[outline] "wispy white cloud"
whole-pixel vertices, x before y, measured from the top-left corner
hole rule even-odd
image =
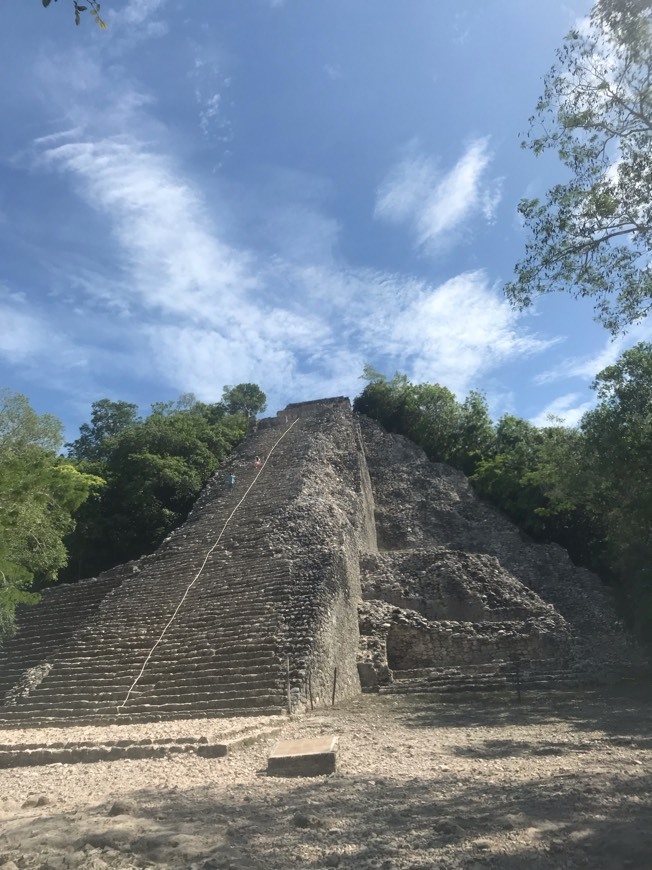
[[[126,48],[131,48],[138,43],[148,39],[164,37],[168,32],[168,25],[164,20],[156,18],[156,14],[167,5],[168,0],[128,0],[124,7],[111,17],[111,29],[118,37],[116,47],[120,50]]]
[[[460,394],[477,385],[480,378],[506,361],[542,352],[556,342],[528,333],[482,271],[461,274],[439,285],[409,277],[360,269],[350,270],[321,269],[313,267],[295,271],[284,283],[307,298],[313,311],[319,311],[325,321],[337,324],[338,344],[356,350],[364,361],[369,361],[389,372],[401,370],[414,380],[442,383]]]
[[[449,172],[442,173],[433,159],[413,151],[390,171],[378,189],[374,215],[378,218],[397,224],[405,223],[409,225],[414,235],[417,248],[434,253],[463,227],[466,222],[480,214],[488,221],[492,221],[501,197],[501,179],[487,179],[486,173],[492,158],[489,146],[489,139],[485,137],[472,142]]]
[[[193,41],[190,46],[192,57],[192,64],[188,74],[194,92],[194,96],[198,109],[199,127],[204,137],[224,145],[232,140],[233,136],[231,121],[229,117],[227,96],[231,83],[231,77],[222,70],[220,53],[213,39],[206,33],[204,42]]]
[[[0,332],[0,355],[13,362],[22,364],[34,357],[49,345],[49,337],[48,332],[43,323],[14,301],[0,299],[0,321],[2,325]]]
[[[130,25],[139,25],[150,19],[152,15],[166,5],[167,0],[128,0],[120,15],[123,21]]]
[[[636,325],[625,335],[621,335],[614,338],[607,338],[602,348],[596,352],[587,355],[566,358],[552,368],[544,370],[533,379],[535,384],[541,385],[574,378],[586,381],[592,381],[601,370],[614,363],[625,349],[640,341],[649,341],[652,337],[652,317]]]
[[[67,306],[53,306],[36,311],[23,295],[0,287],[0,321],[3,325],[0,335],[0,358],[10,366],[18,367],[22,377],[30,377],[37,381],[40,387],[47,386],[63,394],[74,402],[87,404],[101,393],[111,392],[106,375],[109,371],[112,377],[123,377],[137,369],[146,377],[152,374],[152,356],[143,350],[142,334],[129,326],[101,318],[90,321],[87,313]]]
[[[518,325],[518,320],[506,306],[482,271],[460,274],[437,287],[422,286],[419,291],[403,309],[397,312],[392,332],[396,352],[402,347],[414,379],[422,381],[437,381],[460,393],[469,389],[482,376],[507,360],[539,353],[555,342],[529,334]]]
[[[272,249],[262,255],[233,224],[232,211],[216,184],[209,201],[171,154],[168,132],[152,119],[152,101],[131,82],[117,81],[104,106],[86,103],[83,122],[68,128],[65,137],[45,137],[36,143],[36,164],[43,172],[57,171],[105,222],[113,263],[104,272],[100,264],[71,263],[68,284],[77,309],[98,321],[107,320],[106,344],[125,354],[132,348],[151,376],[160,378],[179,391],[191,390],[207,400],[218,397],[224,383],[252,380],[263,383],[272,403],[327,394],[358,392],[363,363],[369,361],[390,372],[398,368],[417,380],[438,381],[461,393],[506,361],[543,351],[551,342],[525,332],[520,320],[481,271],[464,273],[438,285],[408,276],[350,267],[334,254],[341,227],[328,213],[329,184],[294,173],[275,172],[268,192],[258,192],[258,230]],[[489,220],[500,196],[495,183],[485,177],[490,158],[487,139],[474,141],[449,173],[437,174],[430,159],[416,156],[379,194],[378,215],[412,223],[423,248],[440,241],[474,215]],[[97,354],[87,354],[90,369],[101,359]],[[127,126],[130,135],[115,134]],[[64,112],[74,122],[75,112]]]
[[[595,401],[579,401],[583,397],[578,393],[568,393],[553,400],[537,415],[529,420],[533,424],[541,427],[559,423],[568,426],[576,426],[584,414],[593,407]]]
[[[334,81],[339,80],[343,78],[342,68],[337,64],[326,63],[323,68],[325,73],[328,78]]]
[[[180,389],[191,389],[206,398],[213,397],[224,382],[262,379],[274,396],[310,387],[318,393],[359,389],[358,377],[365,360],[378,360],[419,380],[439,381],[462,393],[484,374],[507,360],[542,351],[552,343],[522,331],[517,316],[481,272],[465,273],[438,285],[408,277],[339,265],[315,248],[312,264],[308,239],[294,261],[281,255],[260,261],[253,252],[225,242],[223,229],[209,213],[201,196],[170,161],[132,137],[56,145],[45,150],[42,164],[71,175],[84,198],[108,220],[121,254],[124,279],[100,284],[100,296],[91,277],[72,278],[77,287],[95,294],[94,301],[130,316],[130,330],[139,329],[162,375]]]
[[[254,283],[246,267],[245,257],[221,242],[198,194],[174,172],[167,160],[135,141],[125,137],[65,144],[47,150],[43,156],[45,163],[73,174],[85,199],[110,220],[113,232],[124,253],[124,266],[131,275],[128,284],[116,283],[114,292],[125,304],[131,300],[165,312],[204,319],[224,318],[226,313]]]

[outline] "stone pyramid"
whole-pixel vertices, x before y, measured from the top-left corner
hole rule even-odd
[[[331,702],[370,689],[419,688],[425,678],[433,685],[481,687],[498,681],[515,660],[553,681],[579,674],[602,674],[629,661],[630,650],[606,590],[595,576],[574,566],[559,547],[529,543],[508,520],[478,499],[463,474],[429,461],[417,446],[352,413],[348,399],[334,398],[294,404],[258,424],[205,488],[186,522],[166,539],[155,553],[89,580],[50,588],[37,606],[19,610],[16,635],[0,650],[0,722],[24,724],[145,721],[185,717],[282,713]],[[232,472],[238,481],[232,490],[225,481]]]

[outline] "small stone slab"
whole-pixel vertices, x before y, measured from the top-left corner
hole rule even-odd
[[[272,750],[268,758],[267,772],[272,775],[289,776],[315,776],[333,773],[336,769],[337,736],[322,736],[315,738],[305,738],[294,740],[278,741]]]

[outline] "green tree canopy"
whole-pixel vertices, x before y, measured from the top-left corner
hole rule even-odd
[[[553,149],[569,171],[569,179],[550,188],[544,200],[534,199],[521,200],[519,207],[528,235],[524,259],[516,267],[516,279],[505,286],[508,298],[520,308],[529,306],[538,294],[559,290],[594,299],[597,317],[615,334],[645,316],[652,306],[652,273],[649,268],[652,242],[652,3],[641,0],[599,0],[592,12],[589,27],[571,31],[557,54],[557,62],[545,78],[544,92],[537,105],[525,145],[537,155]]]
[[[232,414],[242,413],[251,416],[265,411],[266,407],[266,395],[256,384],[250,383],[243,383],[232,387],[224,386],[222,401],[226,407],[227,413]]]
[[[254,383],[224,388],[223,401],[211,404],[198,401],[193,394],[184,394],[177,401],[153,403],[151,414],[143,419],[133,404],[105,399],[93,403],[90,423],[80,426],[80,437],[68,447],[80,470],[101,476],[106,482],[104,489],[82,506],[77,516],[77,527],[68,539],[70,563],[63,575],[66,580],[89,576],[154,550],[172,529],[184,521],[203,485],[246,433],[248,415],[264,407],[265,395]]]
[[[596,408],[585,415],[581,422],[584,445],[584,464],[575,477],[567,474],[566,485],[574,484],[576,492],[603,519],[605,531],[605,545],[615,572],[623,579],[631,610],[641,625],[652,626],[652,469],[652,343],[640,343],[621,355],[618,361],[601,372],[594,383],[600,401]]]
[[[79,438],[72,442],[66,444],[69,456],[76,459],[94,461],[106,459],[111,449],[113,439],[129,428],[141,422],[136,404],[120,401],[116,402],[106,398],[92,403],[91,422],[82,424]]]
[[[68,560],[63,538],[74,528],[73,514],[87,498],[90,492],[100,488],[102,481],[97,476],[83,473],[57,455],[62,443],[62,424],[52,415],[38,415],[30,406],[26,396],[3,389],[0,393],[0,637],[11,629],[15,606],[36,599],[28,590],[35,584],[51,582]]]
[[[447,462],[471,474],[481,456],[489,449],[494,439],[493,427],[483,394],[473,391],[461,404],[450,390],[437,384],[413,384],[403,375],[397,374],[390,380],[366,366],[363,377],[369,381],[362,394],[354,400],[354,410],[380,422],[389,431],[406,435],[422,447],[431,460]]]

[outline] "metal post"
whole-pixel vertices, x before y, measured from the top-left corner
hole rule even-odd
[[[522,700],[521,689],[520,659],[516,658],[515,663],[516,688],[517,692],[517,702],[520,704]]]
[[[336,691],[337,679],[337,667],[335,667],[334,672],[333,686],[332,697],[332,706],[334,706],[335,702]]]

